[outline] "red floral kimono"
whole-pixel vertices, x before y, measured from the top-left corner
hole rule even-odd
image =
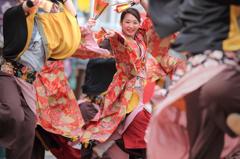
[[[113,80],[108,89],[105,99],[102,104],[101,111],[96,115],[94,119],[85,124],[85,131],[83,136],[81,136],[81,141],[86,143],[90,140],[97,140],[101,142],[106,141],[115,130],[119,124],[126,113],[128,106],[134,90],[134,87],[143,88],[145,84],[145,79],[138,76],[139,72],[145,71],[147,74],[147,79],[153,81],[163,76],[168,75],[172,76],[173,72],[178,68],[182,68],[186,65],[181,61],[179,59],[173,58],[168,54],[170,39],[174,39],[175,35],[173,35],[165,39],[161,40],[158,37],[154,27],[149,17],[147,17],[144,21],[142,25],[138,30],[135,36],[134,41],[123,33],[117,32],[115,33],[118,35],[118,39],[110,39],[110,43],[114,51],[114,55],[116,60],[117,73],[114,75]],[[146,56],[147,52],[151,53],[154,58],[148,59],[147,61]],[[144,58],[140,58],[139,51],[139,46],[144,54]]]
[[[74,140],[78,139],[78,136],[82,134],[81,128],[84,123],[84,121],[81,115],[80,110],[78,106],[77,101],[64,73],[64,69],[63,60],[57,61],[47,61],[44,66],[42,70],[38,72],[36,80],[34,81],[34,85],[36,89],[37,103],[37,124],[41,125],[44,129],[52,133],[70,137]],[[100,57],[109,55],[109,51],[99,48],[93,38],[92,32],[84,28],[81,28],[82,34],[81,43],[76,53],[72,56],[82,59]]]

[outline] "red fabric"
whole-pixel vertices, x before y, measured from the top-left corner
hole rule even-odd
[[[147,104],[145,103],[149,102],[153,95],[155,88],[156,82],[154,82],[156,81],[152,82],[149,80],[148,79],[146,86],[144,87],[143,98],[143,104]]]
[[[50,150],[53,155],[58,159],[81,159],[80,150],[76,149],[69,145],[68,146],[68,141],[62,137],[58,135],[54,134],[52,134],[53,137],[58,143],[61,147],[59,150],[55,149],[52,149]]]
[[[146,148],[146,143],[144,140],[145,132],[147,128],[149,121],[151,117],[151,114],[145,109],[143,109],[143,110],[139,112],[132,122],[123,134],[123,138],[126,150],[127,149],[139,149]]]

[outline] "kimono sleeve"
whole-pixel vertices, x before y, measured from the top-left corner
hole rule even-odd
[[[155,58],[159,64],[159,66],[172,80],[172,77],[174,73],[177,69],[180,69],[185,70],[186,66],[186,61],[181,61],[180,59],[172,57],[170,54],[166,53],[161,56],[159,56]]]
[[[178,35],[178,33],[175,33],[163,39],[160,39],[157,34],[154,27],[152,22],[150,18],[147,17],[144,21],[142,27],[143,28],[146,30],[145,37],[145,39],[144,37],[146,44],[148,54],[149,53],[156,59],[159,64],[160,69],[162,69],[165,73],[166,74],[170,76],[170,78],[171,78],[176,69],[181,68],[181,69],[185,69],[185,61],[181,61],[180,59],[172,57],[168,52],[169,51],[171,42],[173,42]]]
[[[137,58],[133,52],[132,54],[132,50],[130,46],[128,45],[129,41],[127,41],[121,33],[115,32],[116,33],[118,38],[116,39],[110,38],[110,43],[113,49],[114,54],[117,65],[117,69],[121,68],[125,74],[130,79],[137,75],[137,70],[135,65],[134,64],[134,59],[136,59]]]
[[[151,39],[156,38],[158,37],[157,32],[156,34],[155,28],[149,16],[149,14],[147,14],[146,17],[143,22],[141,26],[140,25],[140,30],[142,30],[141,33],[142,33],[144,38],[144,43],[145,41],[146,45],[150,42]]]
[[[93,37],[93,34],[91,30],[84,27],[80,27],[81,33],[81,39],[80,44],[77,50],[74,54],[73,57],[75,57],[81,59],[93,58],[100,57],[106,57],[110,55],[109,51],[105,49],[100,48],[96,42]]]

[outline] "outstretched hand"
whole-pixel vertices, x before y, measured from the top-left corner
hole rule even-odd
[[[105,39],[110,38],[114,38],[115,36],[115,32],[114,31],[110,29],[111,30],[106,30],[106,34],[104,34],[104,38],[107,38]]]

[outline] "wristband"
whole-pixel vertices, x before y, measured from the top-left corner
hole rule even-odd
[[[30,0],[28,0],[26,3],[26,4],[28,7],[29,8],[33,7],[34,5],[32,1]]]
[[[91,29],[91,25],[89,25],[88,22],[85,26],[84,25],[85,29]]]

